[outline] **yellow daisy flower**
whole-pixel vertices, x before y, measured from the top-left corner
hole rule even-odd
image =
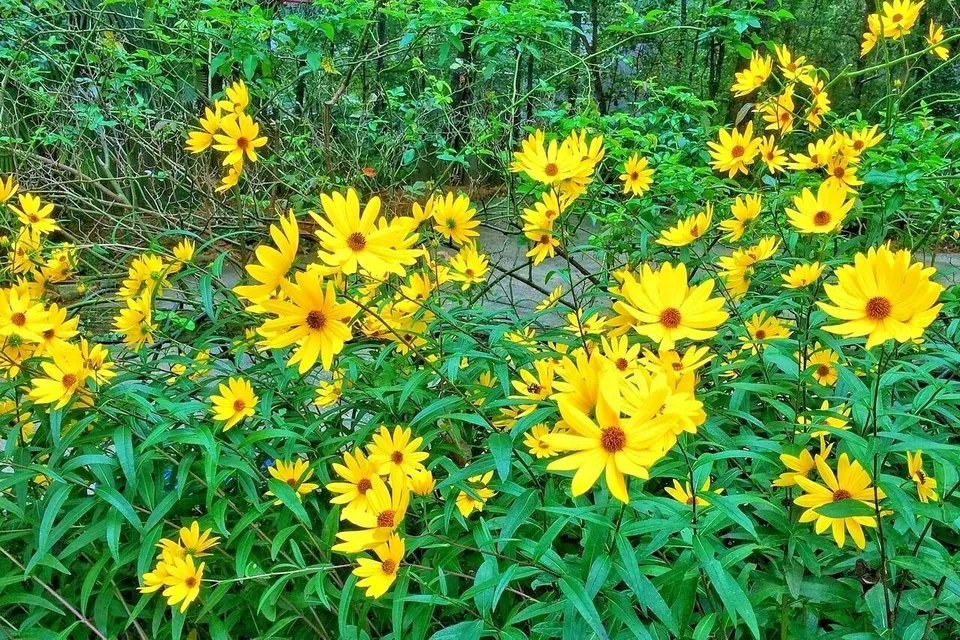
[[[358,587],[366,589],[365,595],[376,599],[385,594],[395,580],[405,552],[405,543],[401,537],[394,534],[385,542],[372,549],[379,560],[362,557],[357,559],[358,567],[351,572],[360,578],[356,583]]]
[[[227,384],[219,384],[219,395],[212,395],[210,399],[215,420],[224,422],[223,429],[227,431],[244,419],[254,415],[258,400],[249,381],[239,377],[235,378],[230,377]]]
[[[479,237],[479,232],[473,230],[480,224],[480,220],[475,219],[476,211],[471,205],[469,197],[465,195],[460,195],[455,198],[452,191],[444,197],[436,197],[433,207],[434,230],[444,238],[458,245],[472,243],[474,238]]]

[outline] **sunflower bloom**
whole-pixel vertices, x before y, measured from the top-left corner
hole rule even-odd
[[[802,477],[807,478],[810,472],[815,468],[816,464],[814,458],[808,450],[802,449],[797,457],[783,452],[779,457],[781,461],[788,470],[780,474],[778,478],[772,482],[772,486],[781,487],[788,487],[797,486],[796,477]],[[825,452],[821,454],[824,457],[828,457],[832,444],[827,447]]]
[[[465,291],[475,284],[480,284],[484,282],[489,266],[489,260],[487,256],[478,252],[473,244],[465,244],[458,253],[450,259],[450,265],[449,280],[462,283],[461,290]]]
[[[259,284],[241,285],[234,288],[235,293],[246,300],[256,303],[275,294],[295,261],[299,245],[299,228],[292,210],[285,216],[280,216],[280,226],[270,224],[269,232],[276,248],[266,245],[258,246],[255,253],[258,262],[244,266],[247,274]]]
[[[930,54],[940,58],[941,60],[946,61],[949,59],[949,49],[944,46],[938,46],[944,39],[944,33],[943,26],[937,26],[931,18],[929,24],[928,33],[926,40],[928,47],[932,47]],[[1,202],[3,197],[0,197]]]
[[[782,275],[784,282],[783,287],[791,289],[799,289],[810,285],[817,281],[821,276],[825,266],[818,262],[811,263],[802,263],[790,269],[788,273]]]
[[[683,487],[675,478],[672,487],[665,487],[665,491],[675,500],[680,503],[689,506],[706,507],[710,506],[710,502],[696,494],[710,492],[711,481],[708,476],[702,485],[699,492],[695,493],[691,490],[691,485],[687,481]],[[723,492],[723,488],[713,489],[713,493],[720,494]]]
[[[330,504],[340,504],[345,505],[339,517],[344,520],[348,511],[357,510],[365,512],[369,510],[367,497],[373,485],[372,478],[379,475],[379,466],[370,462],[361,449],[357,448],[352,455],[349,451],[344,453],[343,464],[333,463],[332,468],[342,480],[326,485],[326,489],[336,495],[330,499]]]
[[[179,537],[177,541],[165,538],[161,539],[156,546],[162,550],[156,559],[163,560],[165,552],[173,555],[178,558],[183,559],[189,556],[197,558],[211,555],[206,551],[218,545],[220,538],[211,535],[213,529],[207,529],[201,532],[198,521],[193,521],[189,527],[181,527],[179,531]]]
[[[404,519],[409,502],[410,493],[405,486],[393,486],[389,488],[378,475],[371,476],[371,488],[367,493],[368,507],[367,511],[351,510],[345,513],[345,519],[361,529],[354,531],[340,531],[335,536],[343,541],[333,546],[331,550],[344,553],[358,553],[364,550],[374,548],[387,541]]]
[[[635,152],[626,163],[624,169],[624,173],[620,175],[620,180],[624,182],[624,193],[631,193],[637,196],[641,196],[652,187],[654,170],[648,167],[648,162],[646,158],[642,158]]]
[[[472,243],[474,238],[479,237],[479,232],[473,230],[480,224],[480,220],[475,219],[476,211],[471,205],[469,197],[465,195],[460,195],[455,198],[451,191],[444,197],[436,197],[433,207],[434,230],[444,238],[458,245]]]
[[[468,478],[468,482],[476,497],[464,491],[459,492],[456,501],[456,505],[459,511],[464,518],[468,517],[475,511],[482,511],[487,501],[495,495],[495,492],[487,487],[493,476],[493,470],[485,474]]]
[[[738,97],[747,95],[753,92],[765,83],[772,71],[773,62],[770,56],[760,56],[759,52],[753,51],[748,68],[735,74],[735,82],[730,90]]]
[[[171,564],[165,564],[167,575],[163,582],[166,587],[162,593],[163,597],[166,597],[168,606],[173,606],[180,603],[180,613],[185,612],[193,601],[199,596],[201,583],[205,566],[204,561],[195,566],[193,556],[188,556],[184,559],[173,557]]]
[[[739,173],[748,174],[748,168],[755,160],[759,152],[762,138],[753,138],[753,124],[751,120],[746,126],[742,134],[736,127],[731,132],[721,129],[718,135],[718,142],[707,142],[712,160],[710,164],[716,172],[728,172],[728,177],[732,178]]]
[[[192,153],[201,153],[212,145],[214,140],[214,135],[220,131],[220,107],[216,106],[214,111],[209,108],[205,108],[205,117],[198,118],[202,130],[189,132],[186,145],[186,149]]]
[[[528,448],[530,455],[540,459],[550,458],[559,455],[559,451],[543,437],[550,433],[550,429],[544,424],[538,424],[533,427],[524,434],[523,444]]]
[[[684,339],[705,340],[717,335],[715,329],[729,317],[722,309],[724,298],[709,298],[714,286],[714,281],[709,279],[693,287],[688,286],[686,268],[683,262],[674,267],[669,263],[664,263],[659,271],[655,272],[647,265],[643,265],[639,281],[627,274],[621,289],[623,300],[613,304],[614,311],[622,312],[632,317],[634,329],[639,333],[648,337],[664,349],[672,349],[677,341]]]
[[[776,145],[774,136],[770,135],[765,138],[760,138],[760,144],[758,148],[761,159],[771,174],[784,171],[787,167],[787,154],[783,149]]]
[[[871,486],[871,480],[858,461],[851,462],[845,452],[839,458],[836,476],[822,456],[816,456],[815,462],[821,479],[827,486],[820,484],[802,476],[795,476],[796,483],[805,493],[794,500],[795,505],[807,508],[800,517],[800,523],[815,521],[815,530],[819,535],[830,528],[837,546],[843,548],[847,530],[858,548],[864,549],[866,544],[862,526],[877,527],[876,516],[856,516],[836,518],[822,515],[817,512],[817,508],[829,504],[846,500],[856,500],[875,510],[875,500],[881,500],[886,497],[883,491]]]
[[[924,503],[931,501],[938,502],[938,496],[936,492],[937,486],[937,480],[927,475],[923,469],[922,450],[917,450],[916,453],[906,452],[909,474],[916,487],[920,501]]]
[[[762,196],[747,194],[745,198],[737,197],[734,203],[731,207],[731,213],[734,217],[730,220],[721,221],[719,225],[720,229],[727,233],[726,240],[734,242],[740,240],[744,234],[749,223],[759,217],[762,205]]]
[[[662,232],[661,237],[656,240],[657,243],[665,246],[680,247],[688,245],[700,238],[709,228],[713,217],[713,208],[712,203],[708,202],[705,207],[705,211],[688,217],[680,221],[676,226]]]
[[[313,470],[309,468],[309,463],[301,458],[295,461],[287,462],[279,460],[274,461],[273,465],[266,468],[271,476],[281,482],[285,483],[295,490],[298,500],[302,501],[303,496],[315,491],[320,485],[307,482],[313,475]],[[279,505],[283,502],[279,499],[274,502],[274,505]],[[265,495],[274,496],[273,492],[267,491]]]
[[[549,144],[545,144],[543,131],[537,130],[526,138],[521,144],[521,151],[514,152],[515,161],[511,165],[511,171],[525,173],[533,180],[549,185],[554,185],[568,180],[580,174],[585,163],[578,149],[569,144],[558,144],[557,140],[552,140]]]
[[[815,197],[809,189],[804,188],[801,195],[793,197],[793,204],[795,208],[784,208],[791,224],[801,233],[828,233],[840,229],[844,220],[854,203],[855,199],[847,199],[847,191],[843,188],[838,188],[824,181],[820,186]]]
[[[381,426],[379,432],[374,434],[372,438],[373,442],[367,446],[370,462],[377,470],[380,475],[388,475],[393,483],[401,486],[405,479],[424,469],[423,463],[428,457],[428,453],[420,450],[423,441],[423,437],[412,438],[412,430],[408,428],[404,429],[397,425],[392,434],[385,426]]]
[[[937,300],[944,287],[930,279],[936,270],[919,262],[911,263],[911,253],[905,249],[893,253],[887,246],[870,249],[866,255],[859,253],[855,256],[853,265],[844,265],[836,270],[838,284],[828,284],[824,287],[831,304],[817,302],[829,316],[844,321],[839,324],[826,326],[824,330],[851,338],[867,336],[867,349],[891,339],[901,342],[911,341],[921,337],[925,328],[933,322],[942,306]]]
[[[19,221],[32,232],[44,234],[59,230],[59,226],[51,216],[55,205],[49,203],[44,205],[38,196],[27,193],[18,195],[19,207],[9,204],[9,208],[17,215]]]
[[[20,292],[15,288],[0,289],[0,337],[8,339],[15,336],[25,342],[40,343],[44,341],[43,334],[52,328],[48,313],[44,308],[43,304]]]
[[[12,175],[8,175],[6,179],[0,178],[0,205],[5,204],[16,194],[19,189],[19,186]]]
[[[259,135],[259,124],[255,123],[250,116],[242,113],[226,116],[219,121],[222,133],[214,134],[215,143],[212,148],[227,153],[222,166],[235,165],[243,161],[245,156],[250,162],[258,162],[258,157],[256,149],[265,145],[268,139]]]
[[[365,595],[376,599],[385,594],[395,580],[402,560],[405,553],[405,543],[400,536],[393,534],[387,541],[373,549],[378,560],[362,557],[357,559],[358,567],[351,572],[360,578],[357,582],[357,587],[366,589]]]
[[[52,362],[44,361],[40,365],[45,377],[36,376],[33,380],[32,387],[27,397],[36,404],[55,404],[54,409],[60,409],[67,405],[73,397],[81,391],[85,381],[91,373],[86,367],[80,348],[70,343],[64,343],[55,347],[51,352]]]
[[[244,419],[254,415],[258,400],[249,381],[239,377],[235,378],[230,377],[227,384],[219,384],[219,395],[212,395],[210,399],[215,420],[224,422],[223,429],[227,431]]]

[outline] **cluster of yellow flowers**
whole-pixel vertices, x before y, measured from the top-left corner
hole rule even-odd
[[[222,165],[230,167],[215,191],[222,192],[230,189],[237,184],[242,174],[245,159],[253,163],[258,161],[257,149],[265,145],[268,141],[266,137],[260,135],[260,126],[246,111],[249,104],[249,91],[241,79],[225,89],[226,98],[215,101],[213,108],[205,107],[205,117],[199,118],[200,130],[190,131],[185,149],[195,154],[201,153],[210,147],[225,154]]]
[[[193,241],[186,239],[178,243],[172,250],[172,260],[151,252],[140,254],[131,261],[128,267],[128,273],[117,293],[121,308],[114,318],[114,330],[123,336],[124,344],[133,351],[137,351],[146,343],[153,344],[156,327],[153,317],[154,302],[172,285],[169,278],[183,269],[184,265],[193,259],[195,248]]]
[[[162,596],[166,598],[169,606],[180,604],[180,613],[185,612],[191,604],[199,595],[206,562],[197,563],[196,559],[209,556],[208,550],[218,545],[220,538],[211,536],[212,530],[208,529],[201,533],[198,522],[194,520],[189,527],[181,527],[177,541],[164,538],[157,545],[161,552],[155,557],[158,561],[152,571],[142,575],[143,585],[139,589],[142,594],[152,593],[163,589]]]
[[[893,2],[883,2],[882,12],[869,14],[867,19],[868,31],[863,34],[863,40],[861,44],[861,56],[865,56],[876,47],[878,42],[888,39],[892,41],[900,40],[911,33],[919,17],[919,13],[925,5],[925,1],[915,2],[908,0],[893,0]],[[949,59],[949,49],[945,46],[939,45],[944,39],[943,27],[937,25],[930,19],[926,41],[929,49],[929,53],[945,61]]]
[[[28,376],[29,384],[27,396],[16,394],[14,398],[0,398],[1,414],[16,416],[19,421],[22,441],[28,442],[37,426],[30,419],[31,413],[21,406],[25,401],[62,408],[76,395],[83,406],[90,407],[92,403],[91,389],[108,383],[116,374],[105,348],[80,337],[78,316],[71,317],[67,308],[55,302],[46,303],[48,296],[57,296],[56,285],[72,278],[76,268],[76,248],[70,244],[55,245],[49,241],[49,235],[61,229],[53,217],[53,204],[45,204],[35,195],[23,193],[18,196],[18,206],[10,201],[20,188],[12,176],[0,180],[0,205],[16,217],[10,226],[14,231],[14,239],[3,270],[18,277],[15,286],[0,288],[0,371],[7,379],[15,379],[23,373]]]

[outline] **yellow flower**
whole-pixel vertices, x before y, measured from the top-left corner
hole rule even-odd
[[[28,193],[18,195],[19,207],[9,204],[9,208],[17,215],[19,221],[32,232],[44,234],[59,230],[59,226],[51,216],[54,208],[53,204],[43,205],[39,197]]]
[[[910,33],[925,2],[923,1],[914,3],[910,0],[895,0],[883,3],[883,12],[881,16],[883,36],[891,39],[896,40]]]
[[[456,505],[459,511],[464,518],[468,517],[475,511],[482,511],[486,502],[495,495],[495,492],[487,487],[493,476],[493,470],[485,474],[468,478],[468,482],[476,497],[464,491],[459,492],[456,501]]]
[[[800,451],[799,456],[794,456],[784,453],[779,456],[781,461],[788,470],[780,474],[778,478],[773,481],[772,485],[778,487],[791,487],[797,485],[796,478],[798,476],[806,478],[811,470],[815,467],[815,462],[813,457],[808,450],[804,449]],[[825,457],[829,455],[829,447],[823,455]]]
[[[806,363],[807,368],[816,367],[813,372],[814,379],[820,384],[824,386],[831,386],[835,384],[839,378],[836,366],[839,360],[839,355],[831,349],[821,347],[818,341],[814,347],[814,353],[807,358]]]
[[[752,316],[746,323],[746,327],[749,337],[739,337],[740,342],[745,342],[740,349],[745,350],[751,350],[754,354],[767,347],[766,341],[773,339],[786,339],[792,334],[776,317],[768,316],[765,311],[761,312]]]
[[[834,539],[839,547],[843,548],[845,541],[845,532],[848,531],[859,549],[865,548],[865,538],[862,526],[877,527],[876,516],[856,516],[836,518],[822,515],[815,510],[825,505],[846,500],[856,500],[875,510],[875,500],[885,499],[884,491],[871,487],[871,480],[858,461],[850,462],[846,453],[840,456],[836,476],[823,457],[818,455],[815,460],[819,474],[826,487],[803,476],[795,476],[796,483],[805,493],[794,500],[796,505],[807,508],[800,517],[800,522],[808,522],[815,521],[815,530],[819,534],[831,528]]]
[[[90,371],[86,367],[80,348],[70,343],[63,343],[54,347],[51,351],[52,362],[44,360],[40,365],[45,377],[33,377],[32,387],[27,397],[37,404],[51,404],[56,403],[54,409],[60,409],[67,405],[74,396],[80,392],[86,379],[90,376]]]
[[[194,242],[188,239],[184,239],[173,248],[172,252],[175,258],[181,263],[186,263],[192,261],[195,251],[195,246]]]
[[[846,216],[855,203],[855,199],[846,199],[847,191],[842,188],[837,188],[826,182],[820,185],[816,197],[809,189],[804,188],[801,195],[793,197],[793,204],[795,208],[784,208],[791,224],[801,233],[828,233],[840,229]]]
[[[512,386],[520,395],[512,395],[510,399],[524,399],[536,401],[546,400],[553,392],[554,366],[547,358],[534,361],[535,375],[526,369],[519,369],[520,380],[512,380]],[[521,405],[522,415],[527,415],[537,408],[537,404]]]
[[[158,562],[153,571],[142,574],[143,586],[139,587],[139,591],[144,594],[156,592],[164,587],[166,582],[172,577],[166,568],[173,564],[177,557],[169,552],[161,553],[162,561]]]
[[[775,50],[778,58],[780,70],[787,81],[795,81],[800,80],[808,75],[815,68],[811,65],[807,64],[805,56],[799,56],[793,58],[786,45],[776,45]]]
[[[280,227],[271,224],[269,231],[276,248],[265,245],[258,246],[255,252],[258,263],[245,265],[245,271],[259,284],[236,286],[233,291],[239,296],[255,303],[267,298],[275,293],[296,259],[299,243],[299,227],[291,209],[285,217],[280,215]]]
[[[428,496],[432,494],[436,485],[432,472],[428,468],[414,473],[409,477],[409,487],[414,493],[420,496]]]
[[[480,224],[479,220],[473,219],[477,211],[471,207],[470,199],[465,195],[458,195],[455,200],[453,192],[449,192],[445,198],[438,196],[435,200],[433,208],[434,230],[444,238],[458,245],[472,243],[474,238],[479,236],[479,232],[473,230]]]
[[[232,188],[237,185],[242,174],[242,161],[238,161],[230,166],[227,173],[223,177],[219,186],[214,190],[218,193],[222,193]]]
[[[168,574],[163,581],[166,588],[161,594],[167,598],[167,604],[171,607],[181,602],[180,613],[184,613],[199,594],[205,563],[201,562],[199,566],[195,566],[192,555],[182,559],[174,557],[171,564],[164,563]]]
[[[664,263],[658,272],[654,272],[647,264],[643,265],[639,280],[635,280],[632,275],[626,275],[621,289],[623,300],[614,303],[613,309],[627,314],[633,318],[634,328],[637,332],[648,337],[665,349],[672,349],[677,341],[684,339],[705,340],[717,335],[715,329],[729,317],[722,309],[724,298],[709,298],[715,282],[709,279],[693,287],[688,286],[686,268],[683,262],[674,267],[669,263]]]
[[[17,233],[13,241],[10,254],[14,274],[23,274],[32,272],[43,263],[43,257],[41,253],[41,234],[26,227],[22,227]]]
[[[719,142],[707,142],[712,160],[710,164],[716,172],[728,172],[728,177],[732,178],[739,173],[748,174],[748,168],[754,161],[759,152],[762,138],[753,138],[753,124],[751,120],[746,126],[742,134],[736,127],[731,132],[721,129],[718,134]]]
[[[227,431],[244,419],[254,415],[258,400],[249,381],[239,377],[235,378],[230,377],[227,385],[222,383],[218,386],[220,395],[214,395],[210,397],[214,419],[218,421],[224,421],[223,430]]]
[[[157,329],[152,320],[152,310],[150,297],[146,293],[141,296],[126,299],[127,309],[121,309],[118,315],[114,317],[114,330],[123,335],[124,342],[131,350],[138,351],[146,343],[154,344],[153,332]]]
[[[15,336],[27,342],[38,343],[43,343],[43,333],[52,328],[48,313],[41,302],[33,300],[29,295],[23,294],[15,288],[9,289],[0,289],[0,336],[8,339]]]
[[[575,199],[584,193],[587,187],[592,181],[592,175],[596,166],[605,155],[602,136],[598,136],[587,142],[587,133],[585,129],[578,132],[574,129],[564,141],[563,145],[574,156],[579,154],[581,161],[580,168],[568,178],[558,182],[556,186],[560,189],[563,195],[571,200]]]
[[[678,481],[674,478],[672,487],[665,487],[665,491],[675,500],[680,503],[689,506],[705,507],[710,506],[710,502],[692,492],[690,483],[686,481],[685,486],[681,486]],[[707,476],[698,493],[705,493],[710,491],[711,481]],[[721,488],[712,490],[715,494],[721,494],[724,489]]]
[[[459,253],[450,259],[450,267],[449,280],[462,283],[461,290],[466,291],[471,285],[483,283],[489,267],[489,261],[487,256],[477,252],[475,245],[467,244],[460,249]]]
[[[340,531],[335,536],[344,542],[333,545],[332,550],[344,553],[358,553],[364,550],[374,548],[387,541],[404,519],[409,502],[409,490],[404,486],[393,486],[388,490],[387,486],[377,474],[370,478],[371,488],[367,493],[367,510],[361,511],[357,509],[345,510],[344,518],[362,529],[356,531]]]
[[[327,282],[324,290],[322,277],[317,272],[296,272],[296,284],[281,280],[281,289],[289,300],[264,300],[260,304],[267,312],[276,315],[276,319],[268,320],[257,330],[265,339],[264,346],[273,349],[297,344],[287,366],[299,363],[298,372],[304,374],[320,359],[324,369],[330,371],[334,355],[338,354],[352,336],[350,328],[345,321],[352,316],[351,306],[337,302],[335,288],[332,282]]]
[[[578,308],[575,312],[571,312],[565,315],[568,325],[564,328],[570,333],[581,337],[589,335],[597,335],[603,332],[606,324],[607,320],[597,312],[593,312],[588,318],[584,318],[584,314],[583,310]]]
[[[759,138],[760,142],[758,149],[762,160],[771,174],[774,174],[779,171],[784,171],[787,166],[786,152],[776,145],[775,138],[771,135],[765,138]]]
[[[788,85],[782,94],[763,103],[759,107],[763,120],[768,123],[765,129],[775,131],[782,136],[793,130],[795,104],[793,98],[794,93],[793,85]]]
[[[944,61],[949,60],[949,49],[944,46],[936,46],[944,40],[944,33],[943,26],[937,26],[931,18],[929,25],[928,34],[926,41],[929,47],[933,47],[930,52],[930,54],[938,57]],[[3,201],[2,195],[0,195],[0,202]]]
[[[319,407],[325,407],[339,402],[342,396],[343,385],[342,374],[338,371],[334,371],[332,381],[321,380],[318,384],[314,404]]]
[[[218,100],[215,106],[228,112],[238,113],[242,113],[249,104],[249,95],[248,90],[243,80],[238,80],[225,89],[226,100]]]
[[[734,242],[740,240],[744,234],[746,229],[746,225],[751,221],[759,217],[762,205],[762,199],[760,195],[746,195],[745,199],[738,196],[731,208],[731,212],[734,217],[732,220],[725,220],[720,222],[719,227],[727,233],[726,239]]]
[[[362,557],[357,560],[359,566],[351,572],[360,578],[356,583],[358,587],[366,589],[365,595],[376,599],[382,596],[388,590],[395,580],[405,552],[405,543],[400,536],[393,534],[388,540],[373,549],[379,560],[374,560]]]
[[[207,529],[201,533],[198,521],[193,521],[189,527],[182,527],[179,531],[179,541],[163,538],[156,546],[161,549],[161,553],[157,556],[158,561],[163,559],[167,553],[181,559],[191,556],[197,558],[210,555],[207,550],[217,546],[220,538],[212,536],[212,529]]]
[[[521,144],[521,151],[514,152],[515,161],[511,165],[511,172],[524,172],[533,180],[549,185],[554,185],[570,179],[581,174],[585,163],[579,150],[568,144],[558,144],[557,140],[553,140],[546,146],[542,130],[537,130],[526,138]]]
[[[700,238],[709,228],[712,221],[713,213],[712,203],[707,202],[705,211],[688,217],[679,221],[678,225],[662,232],[661,237],[656,240],[657,243],[666,246],[680,247],[688,245]]]
[[[855,192],[857,187],[863,184],[863,181],[856,177],[857,166],[851,165],[850,159],[838,155],[829,162],[826,168],[827,177],[824,184],[828,184],[832,187],[850,192]]]
[[[626,336],[613,336],[608,340],[606,336],[601,338],[602,350],[602,355],[613,365],[613,369],[623,376],[633,373],[639,365],[639,355],[642,347],[639,344],[631,346],[629,340]]]
[[[653,374],[664,374],[669,387],[675,391],[693,394],[695,385],[697,381],[696,371],[711,361],[714,357],[707,347],[701,347],[691,346],[686,349],[682,356],[676,351],[671,349],[659,349],[657,354],[645,349],[644,356],[641,361],[644,367]]]
[[[913,482],[915,483],[920,501],[926,503],[931,500],[937,503],[938,497],[936,492],[937,484],[937,480],[927,475],[923,469],[922,450],[917,450],[915,455],[908,451],[906,455],[908,463],[908,472]]]
[[[764,84],[772,71],[772,60],[769,55],[761,57],[758,51],[753,51],[750,62],[749,67],[735,74],[735,82],[730,90],[738,97],[748,95]]]
[[[227,153],[224,159],[223,166],[241,164],[245,157],[252,162],[259,161],[256,149],[265,145],[268,139],[259,135],[259,124],[255,123],[250,116],[243,113],[238,113],[223,117],[220,122],[221,129],[223,133],[215,134],[214,139],[217,144],[213,145],[213,149]]]
[[[143,254],[132,261],[128,270],[128,278],[123,280],[123,285],[118,291],[118,295],[122,298],[132,298],[142,294],[146,297],[150,298],[161,295],[170,285],[167,275],[172,271],[171,267],[159,256],[151,254]]]
[[[186,149],[192,153],[199,153],[210,147],[213,143],[213,136],[220,131],[220,122],[221,118],[219,105],[217,105],[213,111],[209,107],[205,108],[205,118],[199,118],[199,123],[203,130],[189,132],[186,145]]]
[[[351,510],[368,511],[368,494],[373,486],[372,478],[379,475],[378,470],[380,465],[375,465],[368,460],[361,449],[357,448],[352,455],[349,451],[344,453],[343,464],[333,463],[332,468],[344,482],[333,482],[325,486],[327,490],[337,495],[330,499],[331,504],[342,504],[346,505],[341,513],[340,519],[345,519],[345,513]]]
[[[428,219],[432,219],[433,215],[433,211],[435,204],[435,198],[432,197],[428,198],[423,206],[416,202],[412,203],[412,218],[419,224]]]
[[[404,429],[397,425],[392,434],[385,426],[381,426],[378,433],[373,434],[372,438],[373,442],[367,445],[370,463],[375,467],[380,475],[389,475],[391,483],[401,486],[406,478],[424,469],[423,463],[428,457],[428,453],[419,450],[424,441],[422,437],[411,438],[413,431],[409,428]]]
[[[844,404],[842,404],[835,408],[831,408],[828,401],[824,399],[818,411],[830,414],[823,420],[823,424],[833,429],[846,431],[850,429],[847,418],[851,415],[851,409]],[[808,435],[812,437],[823,438],[831,435],[831,432],[827,430],[818,430],[814,431],[809,431]],[[797,423],[804,426],[811,423],[811,420],[805,416],[797,416]],[[796,433],[803,433],[801,430]]]
[[[530,455],[534,456],[539,459],[550,458],[559,455],[559,451],[554,447],[543,437],[550,433],[550,429],[546,425],[541,423],[533,427],[524,434],[524,444],[528,447]]]
[[[79,317],[67,319],[67,310],[53,303],[48,310],[48,321],[51,327],[42,333],[43,341],[38,345],[35,355],[39,356],[63,345],[70,339],[78,335]]]
[[[536,306],[535,311],[544,311],[554,307],[561,298],[562,298],[564,290],[563,285],[560,285],[553,290],[542,302]]]
[[[307,482],[313,475],[313,470],[309,468],[309,463],[301,458],[295,461],[287,462],[280,460],[275,460],[273,465],[266,468],[270,475],[277,480],[285,483],[295,490],[298,500],[302,501],[302,497],[318,489],[320,485]],[[283,502],[279,499],[274,502],[274,505],[279,505]],[[273,492],[267,491],[265,495],[274,496]]]
[[[672,447],[676,439],[672,431],[675,420],[668,415],[659,415],[669,393],[665,386],[651,389],[648,394],[630,399],[631,415],[623,415],[627,404],[621,392],[622,380],[611,371],[601,375],[595,420],[583,412],[565,396],[558,399],[557,404],[566,426],[571,430],[567,433],[554,433],[542,436],[550,445],[560,450],[574,452],[550,463],[547,468],[554,471],[576,471],[571,486],[574,497],[583,494],[605,473],[607,487],[613,496],[625,503],[630,502],[625,475],[648,478],[648,469]]]
[[[360,267],[376,278],[383,278],[389,272],[405,277],[404,265],[412,265],[415,261],[420,251],[407,249],[419,236],[409,234],[409,226],[393,221],[389,223],[380,215],[381,199],[375,195],[365,206],[361,217],[358,195],[353,189],[348,189],[346,196],[337,191],[331,195],[321,194],[321,204],[326,217],[321,217],[313,211],[309,213],[320,227],[316,232],[321,245],[318,255],[326,264],[339,269],[345,274],[354,274]]]
[[[624,173],[620,175],[620,180],[624,182],[624,193],[631,193],[637,196],[642,196],[645,191],[649,190],[653,183],[652,177],[654,173],[653,169],[648,167],[648,162],[646,158],[642,158],[635,152],[627,162],[624,169]]]
[[[0,205],[7,203],[17,192],[19,190],[19,186],[12,175],[8,175],[5,182],[1,177],[0,180]]]
[[[837,143],[833,136],[808,144],[808,154],[791,154],[792,162],[788,165],[790,169],[804,171],[824,167],[832,160],[837,152]]]
[[[542,199],[534,203],[533,209],[525,208],[522,215],[525,230],[538,230],[551,231],[556,221],[569,206],[571,199],[562,194],[558,194],[554,189],[542,194]]]
[[[936,269],[919,262],[911,263],[911,253],[905,249],[893,253],[886,245],[876,249],[871,248],[866,256],[860,252],[855,256],[853,265],[844,265],[836,270],[838,283],[825,285],[825,291],[832,304],[821,302],[816,303],[830,316],[843,321],[841,324],[826,326],[824,330],[850,338],[867,336],[866,348],[870,348],[891,339],[902,343],[920,338],[925,328],[933,322],[942,306],[936,302],[944,287],[930,280]]]
[[[849,134],[843,133],[844,141],[847,147],[857,156],[867,149],[874,147],[886,136],[883,132],[878,133],[878,125],[874,125],[871,129],[866,127],[858,131],[854,131]]]
[[[541,264],[546,258],[553,258],[560,243],[550,230],[546,230],[525,226],[524,231],[525,237],[534,243],[534,246],[526,253],[526,257],[532,257],[534,266]]]
[[[781,276],[785,282],[782,286],[785,288],[794,289],[802,288],[814,283],[819,279],[825,267],[819,262],[802,263],[790,269],[788,273]]]

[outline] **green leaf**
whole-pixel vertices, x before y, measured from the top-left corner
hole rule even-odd
[[[820,515],[833,518],[841,518],[863,516],[876,516],[876,511],[874,507],[858,500],[850,499],[846,499],[834,502],[831,502],[819,507],[814,508],[814,511]]]
[[[143,529],[141,521],[127,499],[114,488],[106,486],[100,486],[95,489],[95,494],[102,498],[110,504],[128,521],[137,529],[137,531],[142,533]]]
[[[603,625],[598,612],[592,600],[587,594],[583,585],[570,575],[563,575],[558,582],[559,589],[581,615],[596,635],[603,640],[607,640],[609,637]]]
[[[439,630],[430,636],[430,640],[479,640],[483,631],[484,627],[483,621],[478,620],[461,622],[449,627]]]
[[[500,534],[497,545],[498,552],[502,552],[505,546],[509,543],[511,538],[521,524],[525,522],[536,509],[538,502],[538,494],[535,489],[531,489],[514,499],[501,526]]]
[[[634,593],[640,606],[644,609],[650,609],[665,626],[675,635],[679,635],[679,628],[671,610],[654,585],[640,570],[634,550],[625,536],[621,533],[617,533],[616,540],[619,562],[616,568],[626,584]]]
[[[288,508],[293,512],[295,516],[305,524],[310,525],[310,520],[309,515],[298,497],[298,493],[286,483],[270,477],[268,484],[270,491]]]

